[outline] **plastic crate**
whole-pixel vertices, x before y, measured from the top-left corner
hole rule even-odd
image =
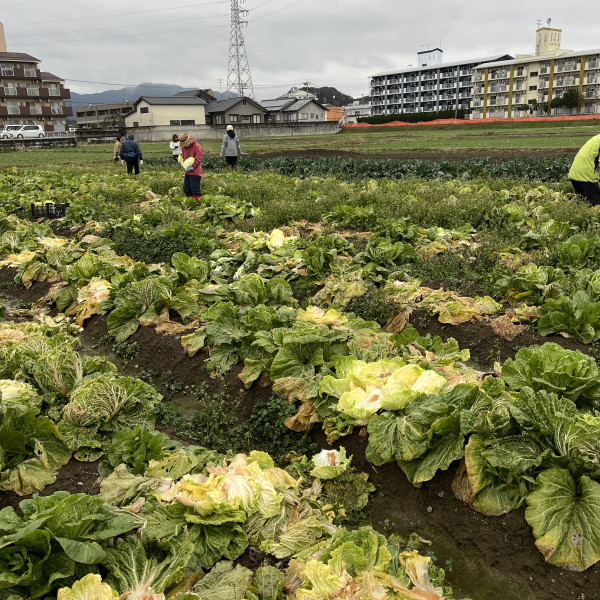
[[[35,218],[45,217],[52,218],[57,218],[64,217],[66,210],[70,205],[70,203],[58,203],[60,204],[49,203],[38,205],[31,203],[31,215]]]

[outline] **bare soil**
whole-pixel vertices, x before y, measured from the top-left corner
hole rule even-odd
[[[433,542],[430,547],[455,589],[457,598],[469,597],[475,600],[600,600],[600,563],[582,573],[566,571],[547,564],[538,550],[522,509],[500,517],[485,517],[469,508],[453,496],[451,484],[458,462],[419,489],[413,487],[395,464],[376,467],[365,460],[366,437],[362,431],[339,440],[352,456],[355,467],[368,473],[377,490],[373,499],[370,516],[372,525],[382,531],[394,530],[406,535],[413,531]],[[128,362],[115,357],[110,348],[98,343],[107,334],[105,317],[97,316],[89,320],[81,337],[84,351],[107,355],[118,364],[121,371],[130,374],[151,370],[158,373],[155,383],[162,382],[168,377],[187,384],[206,384],[210,390],[222,391],[224,384],[232,395],[240,394],[243,399],[238,414],[240,421],[247,419],[256,401],[268,397],[270,389],[255,385],[249,390],[245,389],[237,377],[238,370],[232,370],[224,381],[211,379],[202,365],[206,355],[199,353],[191,358],[184,354],[177,336],[161,336],[149,327],[139,329],[129,341],[140,344],[139,355]],[[473,360],[481,367],[489,364],[490,358],[505,360],[524,345],[554,341],[566,347],[591,353],[592,348],[574,340],[553,336],[540,339],[535,333],[526,331],[511,342],[496,337],[489,326],[483,321],[467,323],[457,327],[442,324],[428,314],[417,311],[411,315],[411,322],[423,333],[456,338],[460,346],[470,349]],[[97,463],[80,463],[73,460],[60,470],[57,481],[43,491],[44,496],[60,489],[72,492],[98,493]],[[32,302],[42,296],[48,286],[35,283],[30,290],[14,287],[3,288],[1,296]],[[0,494],[0,507],[17,505],[21,499],[9,494]],[[312,436],[321,447],[328,447],[321,429],[315,429]],[[0,269],[0,281],[9,281],[11,273]],[[246,556],[248,564],[260,561],[262,557]],[[182,410],[193,409],[182,400]]]

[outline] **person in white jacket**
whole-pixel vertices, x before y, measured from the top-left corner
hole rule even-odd
[[[233,130],[233,126],[228,124],[226,133],[223,138],[223,142],[220,154],[221,156],[225,155],[227,165],[235,168],[237,164],[238,156],[244,154],[241,149],[238,136]]]
[[[174,134],[170,143],[170,147],[172,154],[172,156],[173,160],[178,161],[178,159],[181,154],[181,150],[179,142],[179,138],[177,134]]]

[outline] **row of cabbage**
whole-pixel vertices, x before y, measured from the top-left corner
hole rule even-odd
[[[320,452],[310,460],[301,456],[285,469],[277,468],[268,453],[254,451],[247,455],[222,455],[198,446],[185,446],[154,430],[153,408],[162,400],[152,387],[135,378],[121,377],[107,359],[77,353],[77,340],[68,321],[43,318],[36,322],[0,323],[0,351],[3,365],[0,383],[0,489],[24,496],[55,481],[58,469],[72,457],[85,461],[104,455],[99,497],[62,491],[21,501],[19,513],[10,506],[0,510],[0,598],[56,598],[73,600],[133,597],[146,600],[208,598],[244,600],[282,600],[289,597],[318,600],[345,593],[382,597],[448,599],[454,597],[444,581],[444,572],[416,550],[424,542],[417,537],[386,539],[368,526],[352,531],[340,525],[346,517],[344,502],[350,497],[354,510],[364,508],[373,489],[365,474],[354,471],[343,449]],[[234,561],[250,548],[270,556],[255,572]]]
[[[200,311],[195,331],[181,338],[189,354],[208,347],[207,369],[219,375],[243,360],[242,380],[249,386],[255,381],[272,382],[274,389],[302,406],[288,425],[299,431],[320,420],[332,441],[359,426],[366,426],[369,434],[368,458],[376,464],[397,460],[412,482],[420,484],[465,455],[464,465],[455,483],[457,495],[485,514],[500,514],[528,502],[528,517],[540,546],[551,562],[583,570],[598,560],[593,540],[598,524],[588,516],[598,496],[598,450],[594,444],[600,425],[592,411],[597,408],[597,367],[592,359],[551,344],[519,353],[516,361],[533,362],[520,382],[507,376],[513,361],[504,364],[501,378],[489,377],[481,383],[481,374],[465,366],[469,354],[452,341],[419,337],[410,327],[399,335],[383,331],[378,325],[332,309],[295,309],[289,284],[278,276],[265,281],[256,274],[243,275],[231,284],[207,283],[210,263],[185,256],[174,256],[175,268],[149,267],[112,254],[106,241],[88,234],[74,245],[80,249],[88,243],[84,256],[65,271],[65,278],[52,293],[58,303],[63,289],[69,294],[65,309],[82,321],[103,306],[113,308],[108,317],[109,329],[123,340],[142,324],[154,324],[160,332],[181,333],[189,327],[169,320],[170,309],[190,318],[197,315],[199,299],[211,305]],[[83,279],[85,285],[77,290],[81,265],[114,269],[115,265],[128,265],[124,272],[107,271],[111,279]],[[565,496],[558,512],[563,528],[548,518],[544,498],[554,499],[557,477]],[[173,294],[173,285],[181,277],[196,290],[187,316],[184,291]],[[266,246],[285,247],[285,236],[279,231],[270,235],[256,234]],[[87,436],[79,435],[81,457],[95,457]],[[125,288],[129,305],[115,306],[116,290]],[[540,407],[554,406],[546,423]],[[89,294],[96,286],[103,294]],[[586,543],[574,542],[579,534]],[[77,299],[68,290],[74,285]]]

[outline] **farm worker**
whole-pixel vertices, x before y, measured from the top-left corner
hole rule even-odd
[[[119,159],[119,155],[121,146],[122,145],[121,140],[121,136],[117,136],[114,145],[114,160],[116,163]]]
[[[139,165],[143,163],[141,150],[137,142],[134,141],[134,134],[129,134],[126,141],[122,143],[120,150],[120,158],[125,160],[127,165],[127,173],[130,174],[134,171],[136,175],[139,174]]]
[[[181,157],[181,150],[178,137],[177,134],[173,134],[172,139],[170,143],[170,147],[172,154],[172,156],[173,160],[177,161],[179,157],[180,155]]]
[[[223,140],[220,156],[226,155],[226,164],[234,168],[236,167],[238,156],[243,154],[240,145],[238,136],[234,131],[232,125],[228,125]]]
[[[586,142],[579,151],[574,159],[569,172],[568,177],[571,182],[576,193],[586,198],[592,206],[600,205],[600,187],[599,183],[600,173],[599,165],[600,155],[600,135],[596,135]]]
[[[202,171],[201,167],[202,149],[198,142],[193,137],[186,133],[181,133],[178,138],[181,151],[180,163],[184,168],[185,172],[184,177],[183,188],[184,194],[197,200],[201,197],[201,181]]]

